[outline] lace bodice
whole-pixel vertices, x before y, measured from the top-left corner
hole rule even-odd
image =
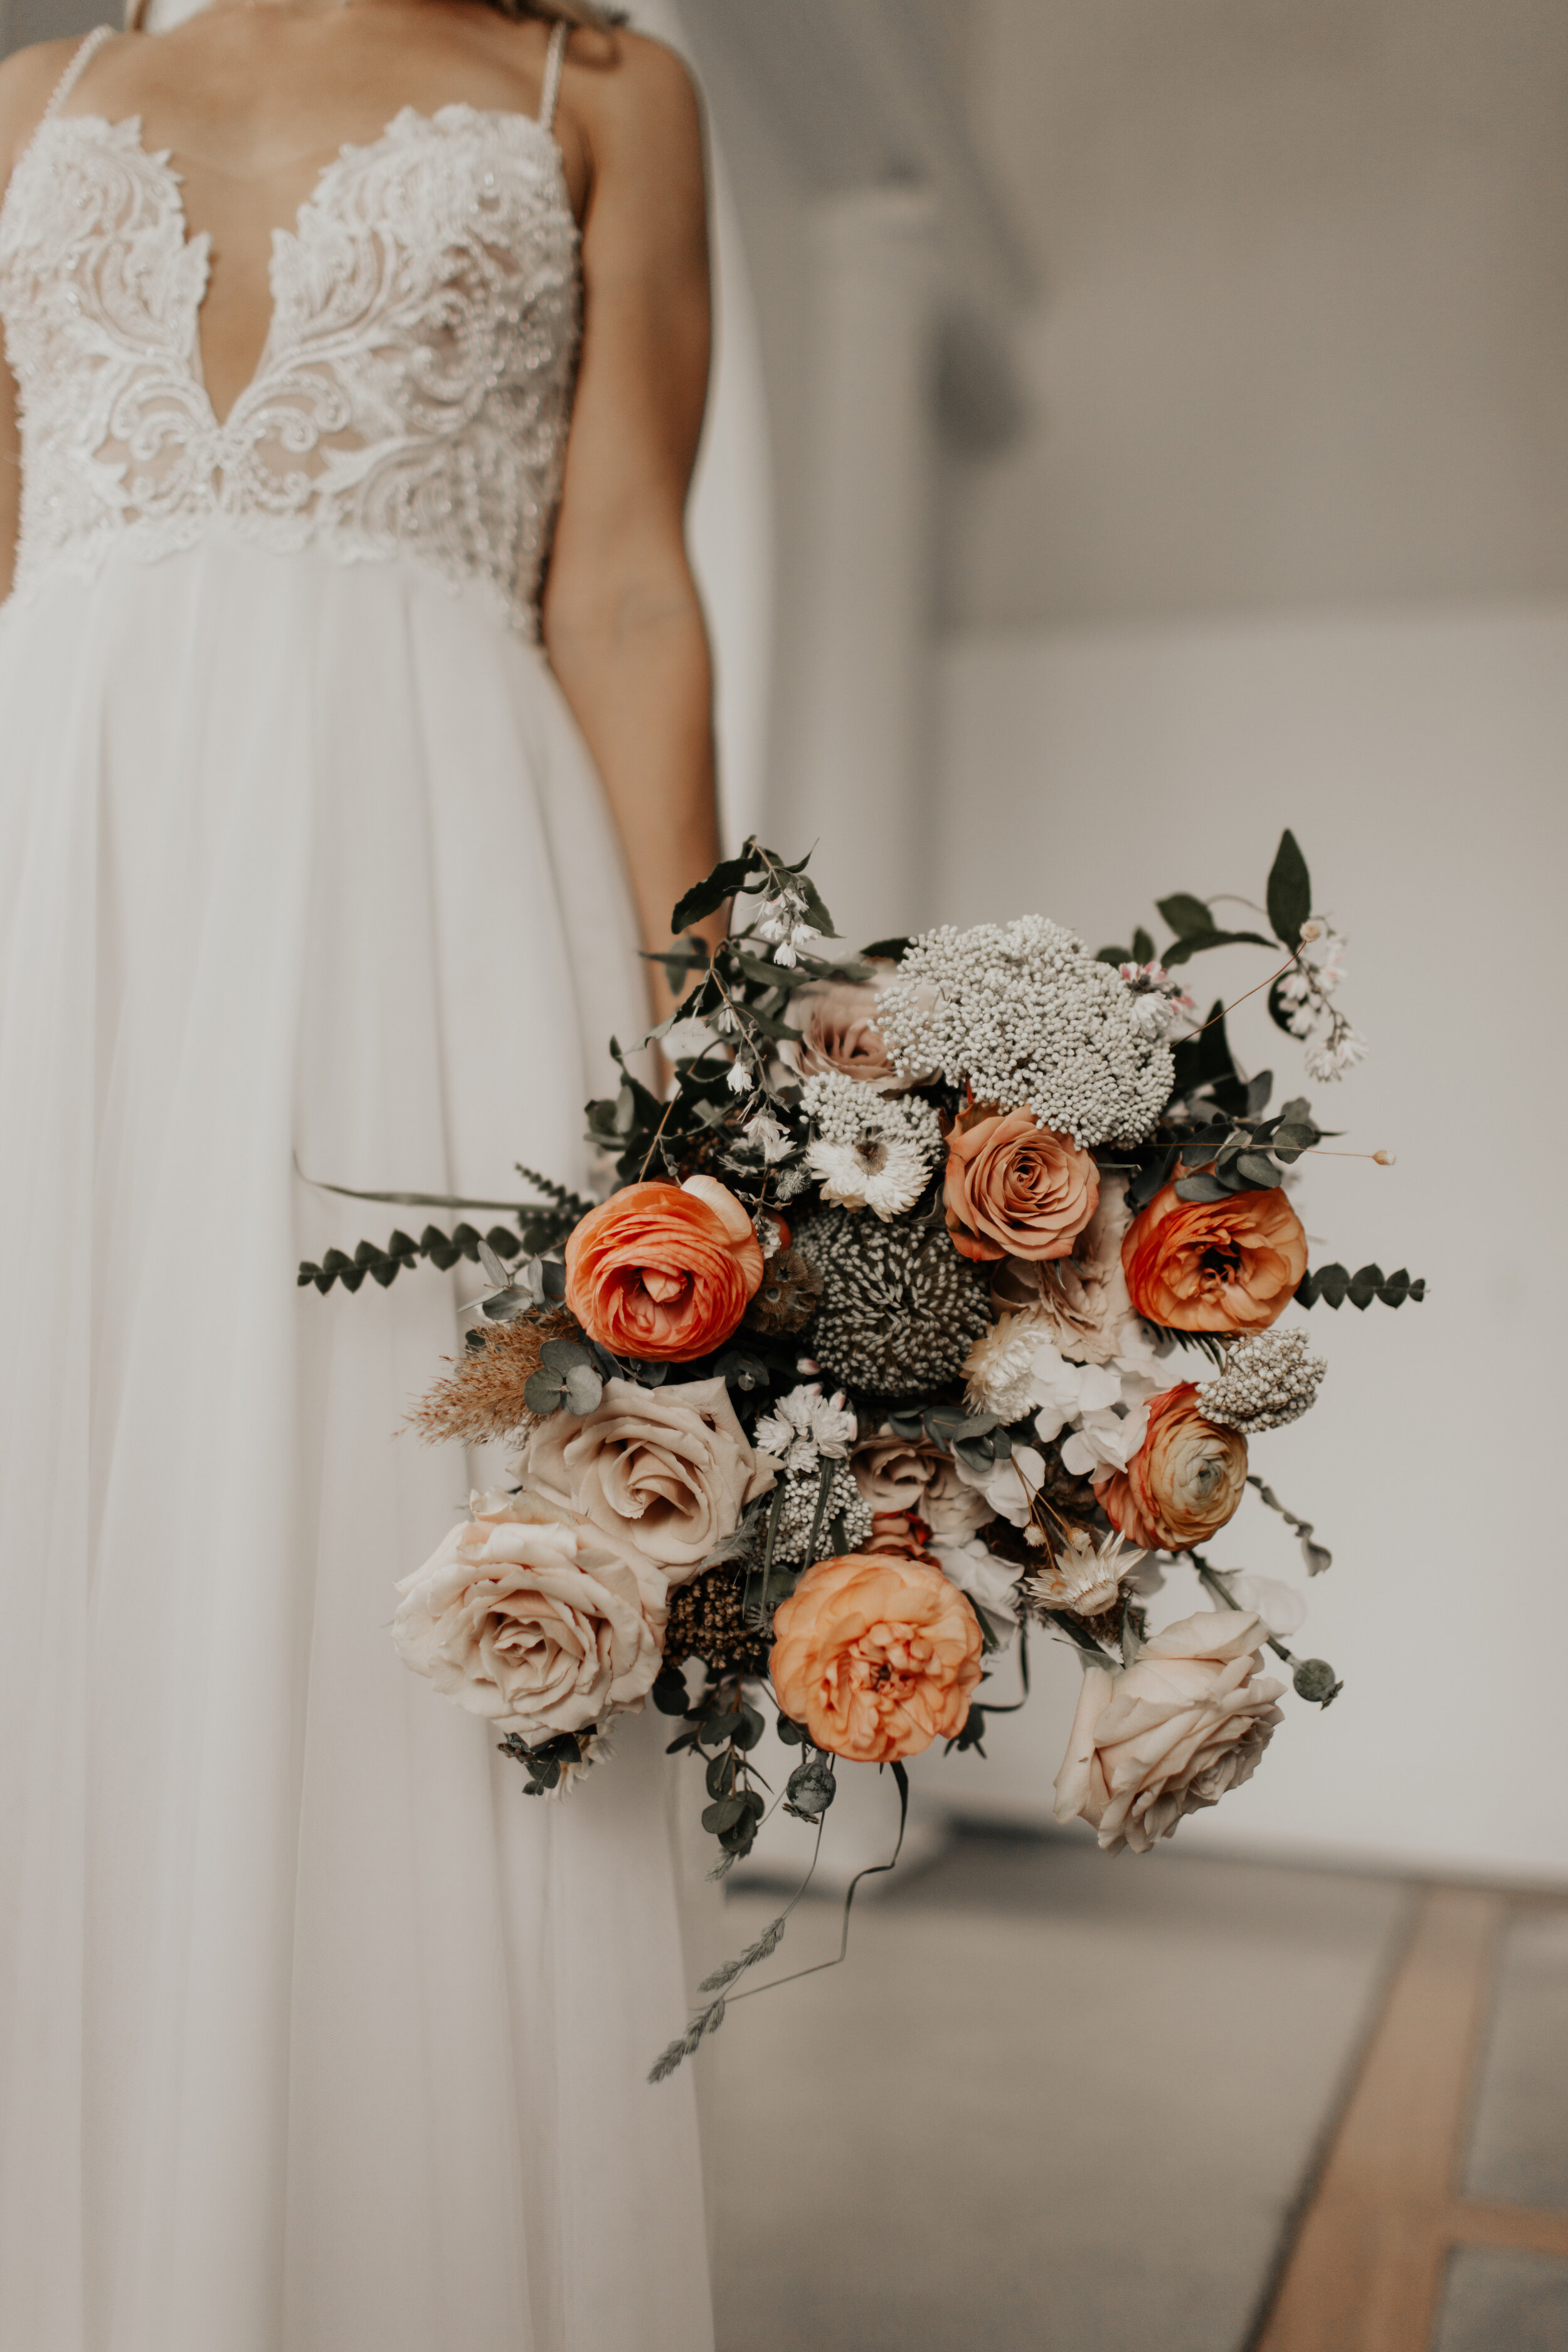
[[[24,480],[16,594],[24,598],[54,568],[91,575],[114,548],[151,561],[220,531],[287,553],[314,543],[346,562],[411,555],[455,583],[479,582],[528,635],[536,634],[535,598],[559,493],[579,330],[578,240],[555,142],[543,121],[453,104],[428,117],[405,108],[372,145],[345,148],[323,171],[293,230],[273,232],[271,328],[253,381],[220,424],[203,382],[197,320],[209,268],[208,236],[188,235],[178,173],[142,142],[140,124],[87,114],[46,120],[16,169],[0,216],[0,316],[20,394]]]

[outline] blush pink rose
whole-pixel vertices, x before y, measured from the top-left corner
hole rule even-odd
[[[1131,1666],[1120,1673],[1090,1665],[1085,1673],[1068,1751],[1056,1780],[1055,1817],[1062,1823],[1081,1818],[1096,1830],[1101,1850],[1148,1852],[1158,1838],[1170,1836],[1186,1813],[1215,1804],[1224,1793],[1249,1779],[1282,1716],[1275,1703],[1285,1686],[1260,1675],[1265,1628],[1256,1614],[1222,1610],[1196,1614],[1165,1629],[1147,1643]]]

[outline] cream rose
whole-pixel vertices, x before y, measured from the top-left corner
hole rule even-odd
[[[425,1568],[403,1580],[391,1635],[403,1661],[465,1709],[532,1742],[584,1728],[616,1713],[638,1710],[660,1667],[668,1580],[654,1562],[535,1496],[474,1496],[471,1520],[452,1529]]]
[[[1121,1260],[1121,1244],[1131,1223],[1125,1176],[1102,1174],[1098,1203],[1092,1217],[1074,1242],[1071,1256],[1043,1262],[1009,1257],[994,1270],[991,1286],[994,1303],[1002,1310],[1028,1307],[1046,1326],[1061,1355],[1072,1361],[1105,1365],[1121,1355],[1123,1331],[1134,1317]]]
[[[1061,1823],[1081,1817],[1096,1830],[1101,1850],[1146,1852],[1191,1811],[1215,1804],[1226,1790],[1249,1780],[1282,1715],[1276,1705],[1284,1685],[1259,1675],[1266,1629],[1257,1615],[1222,1611],[1197,1614],[1163,1629],[1146,1644],[1132,1665],[1119,1674],[1091,1666],[1086,1670],[1068,1752],[1055,1783],[1055,1817]]]
[[[534,1430],[524,1458],[525,1483],[551,1501],[583,1515],[616,1542],[634,1548],[664,1569],[671,1584],[685,1582],[738,1526],[744,1506],[774,1486],[779,1466],[771,1455],[754,1450],[738,1420],[722,1380],[678,1382],[651,1390],[623,1379],[611,1379],[595,1411],[581,1417],[557,1412]]]

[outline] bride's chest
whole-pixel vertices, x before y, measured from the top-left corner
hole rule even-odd
[[[325,167],[290,227],[274,228],[263,303],[259,270],[248,271],[258,355],[251,377],[232,399],[208,400],[201,342],[205,310],[224,260],[205,231],[191,234],[181,182],[166,156],[146,151],[137,123],[81,115],[47,124],[18,166],[0,215],[0,309],[26,405],[69,394],[72,373],[156,369],[167,400],[184,381],[194,406],[226,434],[257,422],[301,382],[330,380],[354,411],[382,410],[381,431],[417,430],[433,403],[443,415],[524,389],[572,365],[577,324],[577,236],[553,140],[530,119],[457,106],[427,117],[405,109],[371,145],[347,148]],[[222,304],[225,336],[233,332],[238,282]]]

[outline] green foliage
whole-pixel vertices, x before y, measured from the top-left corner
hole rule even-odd
[[[584,1739],[578,1734],[563,1734],[534,1746],[530,1745],[518,1734],[509,1733],[498,1743],[501,1751],[523,1764],[528,1774],[523,1793],[530,1795],[544,1795],[559,1786],[564,1766],[582,1762]]]
[[[980,1473],[1012,1453],[1012,1436],[995,1413],[973,1414],[959,1405],[938,1404],[887,1413],[887,1424],[893,1433],[912,1442],[922,1436],[963,1462],[968,1467]]]
[[[320,1265],[306,1261],[300,1263],[297,1286],[313,1285],[325,1295],[337,1283],[350,1292],[356,1291],[368,1275],[384,1287],[388,1286],[399,1272],[425,1259],[445,1272],[463,1259],[480,1265],[482,1249],[488,1245],[499,1257],[515,1259],[523,1255],[520,1236],[499,1225],[484,1235],[465,1222],[456,1225],[449,1235],[429,1223],[416,1241],[402,1230],[395,1230],[384,1248],[368,1241],[361,1241],[352,1257],[338,1249],[328,1250]]]
[[[530,1377],[524,1388],[524,1400],[529,1411],[546,1417],[561,1408],[579,1416],[595,1411],[602,1399],[604,1383],[594,1358],[585,1345],[565,1339],[544,1341],[541,1350],[541,1369]]]
[[[1395,1309],[1407,1298],[1418,1303],[1426,1297],[1426,1278],[1412,1279],[1404,1267],[1386,1276],[1379,1266],[1372,1263],[1351,1274],[1342,1265],[1335,1264],[1306,1273],[1294,1296],[1298,1302],[1308,1308],[1320,1301],[1336,1310],[1347,1300],[1363,1312],[1375,1299]]]
[[[1289,949],[1295,950],[1300,943],[1300,933],[1311,912],[1311,888],[1308,866],[1291,830],[1284,830],[1267,884],[1266,898],[1268,919],[1277,939]]]

